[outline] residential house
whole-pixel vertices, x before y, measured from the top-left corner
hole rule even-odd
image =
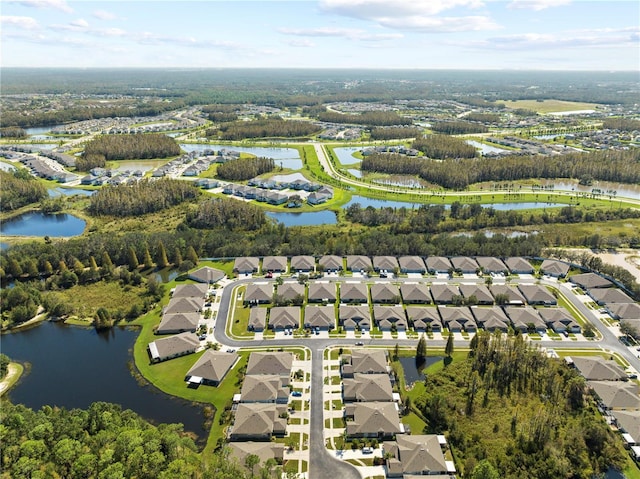
[[[336,292],[336,288],[334,283],[326,282],[310,282],[308,289],[308,302],[313,303],[321,302],[332,303],[336,301],[337,297]]]
[[[448,258],[439,256],[428,256],[425,261],[428,272],[434,274],[443,273],[447,273],[451,270],[454,270],[450,260]]]
[[[606,303],[605,308],[614,319],[623,320],[640,320],[640,305],[636,303]]]
[[[205,300],[199,297],[172,297],[163,310],[163,315],[169,314],[182,313],[202,312]]]
[[[477,328],[473,315],[468,307],[438,307],[438,310],[442,319],[443,324],[448,328],[450,332],[475,332]]]
[[[615,286],[612,282],[598,274],[591,272],[586,273],[574,275],[569,278],[569,281],[577,285],[583,289],[587,290],[603,288],[609,288]]]
[[[477,300],[476,304],[485,305],[490,305],[494,303],[494,299],[492,295],[487,286],[479,284],[463,284],[459,286],[459,290],[464,298],[468,300],[473,296]]]
[[[541,285],[533,284],[519,284],[518,288],[526,300],[529,305],[541,305],[548,306],[557,304],[557,300],[553,294],[551,294],[547,288]]]
[[[512,286],[504,284],[493,284],[490,288],[491,293],[493,294],[494,298],[498,298],[498,296],[504,296],[507,301],[505,304],[510,305],[524,305],[526,301],[524,297],[519,290]]]
[[[472,274],[476,273],[479,268],[479,266],[475,259],[468,257],[464,257],[461,256],[457,257],[452,257],[450,260],[452,264],[454,270],[460,272],[464,274]]]
[[[434,435],[398,435],[395,441],[385,441],[382,446],[383,453],[386,460],[386,470],[388,478],[398,477],[403,478],[422,476],[449,478],[451,473],[456,472],[448,467],[442,448],[447,444],[444,436]]]
[[[244,304],[266,304],[272,301],[273,292],[273,288],[271,284],[267,283],[252,283],[247,285],[246,291],[244,297]]]
[[[299,272],[308,273],[314,271],[315,267],[315,258],[312,256],[293,256],[291,259],[291,270],[295,272]]]
[[[343,268],[343,261],[342,257],[334,255],[325,255],[320,257],[319,261],[319,265],[321,266],[323,271],[328,272],[332,272],[330,273],[341,271]]]
[[[436,307],[415,307],[411,306],[406,308],[406,314],[415,331],[428,332],[426,331],[441,332],[442,328],[442,321]]]
[[[403,302],[406,304],[431,304],[431,295],[428,286],[423,283],[403,283],[400,287]]]
[[[507,267],[511,274],[533,274],[534,270],[533,266],[525,259],[521,257],[507,257],[504,261]]]
[[[569,271],[570,265],[564,262],[556,260],[549,259],[545,259],[540,266],[540,270],[543,274],[555,277],[560,278],[564,277]]]
[[[306,199],[309,205],[317,205],[322,204],[328,201],[328,200],[332,198],[328,195],[324,193],[317,192],[313,192],[308,195]]]
[[[359,282],[349,283],[351,282],[344,282],[340,284],[340,299],[341,303],[368,303],[368,290],[366,284]]]
[[[222,271],[211,267],[205,266],[193,272],[189,273],[188,277],[193,280],[201,283],[212,284],[216,283],[224,278],[227,275]]]
[[[453,303],[454,297],[461,296],[459,292],[458,287],[450,284],[432,284],[430,289],[432,297],[435,304],[449,304]]]
[[[348,404],[345,408],[346,430],[346,435],[348,439],[355,438],[363,438],[372,437],[380,439],[391,438],[399,434],[404,433],[404,429],[400,423],[396,404],[392,402],[360,402]]]
[[[239,357],[237,353],[233,352],[222,352],[211,349],[207,349],[191,368],[187,372],[185,380],[191,384],[202,384],[214,386],[218,386],[222,381],[228,372],[234,365],[238,361]]]
[[[364,374],[356,373],[353,378],[344,378],[342,390],[344,402],[390,402],[394,400],[392,386],[389,375],[387,374]]]
[[[278,330],[283,330],[288,328],[297,329],[300,327],[300,319],[301,309],[297,306],[287,306],[283,307],[274,307],[270,309],[269,324],[269,328],[275,331]]]
[[[366,330],[371,330],[371,320],[368,306],[345,306],[341,305],[339,308],[339,322],[345,330],[352,331],[357,329]]]
[[[355,374],[389,374],[390,370],[388,362],[387,354],[385,350],[375,350],[353,349],[350,355],[342,355],[342,369],[341,373],[343,378],[353,378]]]
[[[249,456],[257,456],[260,464],[264,464],[270,459],[275,459],[277,463],[282,463],[285,449],[285,445],[281,443],[269,442],[262,442],[245,441],[241,442],[229,442],[226,447],[228,447],[230,452],[230,457],[237,461],[239,465],[246,466],[246,458]],[[255,471],[249,471],[252,473]]]
[[[496,330],[503,332],[507,332],[509,328],[509,319],[500,307],[492,307],[488,308],[472,306],[471,311],[478,326],[484,330],[492,332]]]
[[[255,257],[239,257],[235,259],[233,271],[239,274],[250,274],[257,273],[259,269],[259,259]]]
[[[503,273],[508,272],[508,269],[504,262],[500,259],[495,257],[476,257],[475,259],[478,264],[480,268],[485,274],[496,273]]]
[[[349,255],[346,257],[347,265],[347,270],[352,271],[369,271],[373,269],[372,263],[370,258],[366,256],[358,255]]]
[[[301,304],[304,299],[305,293],[305,285],[297,282],[286,282],[276,287],[277,291],[276,296],[278,301],[293,301],[297,299],[302,301],[295,304]]]
[[[171,296],[173,299],[178,298],[205,298],[208,292],[209,287],[205,284],[180,284],[175,287],[171,293]]]
[[[378,326],[381,331],[389,331],[395,327],[399,331],[406,331],[408,325],[403,306],[380,306],[376,305],[373,309],[373,315]]]
[[[540,308],[538,313],[547,326],[555,332],[560,333],[568,332],[571,333],[581,333],[581,327],[564,308]]]
[[[265,256],[262,263],[262,272],[272,272],[285,273],[287,270],[287,258],[284,256]]]
[[[186,332],[195,332],[201,317],[200,312],[187,312],[185,313],[177,313],[163,314],[159,325],[156,330],[156,334],[162,335],[165,334],[172,334]]]
[[[378,283],[371,285],[371,299],[373,303],[396,304],[400,302],[400,295],[397,286],[392,284],[386,283]]]
[[[544,323],[535,309],[528,307],[523,307],[507,306],[503,308],[509,317],[514,327],[523,333],[529,332],[530,325],[536,332],[542,332],[546,331],[546,324]]]
[[[640,396],[638,392],[638,385],[632,382],[614,381],[587,381],[587,386],[599,397],[602,407],[608,410],[640,410]]]
[[[626,294],[621,290],[616,288],[596,288],[588,291],[588,295],[600,306],[610,303],[634,303],[634,300]]]
[[[185,332],[167,338],[159,339],[148,344],[148,350],[151,357],[151,361],[155,363],[171,359],[177,357],[195,353],[200,346],[200,342],[198,338],[194,333],[189,332]]]
[[[249,316],[248,325],[248,330],[256,332],[263,332],[266,326],[267,313],[267,309],[259,307],[260,308],[251,308]]]
[[[576,368],[584,378],[588,380],[605,381],[624,381],[628,380],[627,373],[613,360],[609,360],[599,356],[577,356],[571,356],[566,358],[567,363]]]
[[[424,274],[427,270],[425,264],[423,260],[420,256],[401,256],[398,261],[399,263],[400,272],[405,274],[414,273]]]
[[[237,406],[234,422],[230,429],[229,438],[232,441],[246,441],[250,440],[259,441],[270,441],[273,436],[283,437],[286,433],[287,419],[281,416],[287,412],[287,406],[284,404],[242,403]]]
[[[636,410],[626,411],[612,411],[612,415],[618,428],[623,434],[623,438],[628,445],[632,444],[635,445],[640,443],[640,411]]]
[[[291,370],[293,362],[293,354],[289,352],[252,352],[249,358],[245,375],[252,375],[263,374],[270,375],[274,374],[283,377],[283,385],[288,386],[290,381]]]
[[[289,386],[283,384],[283,378],[278,375],[259,374],[261,375],[245,375],[240,393],[240,403],[270,403],[287,404],[290,392]]]
[[[382,271],[395,272],[399,267],[398,261],[396,257],[392,256],[373,256],[373,267],[374,271],[378,272]]]
[[[335,308],[331,304],[326,306],[307,306],[305,309],[305,317],[304,322],[305,328],[317,328],[324,331],[327,331],[335,328]]]
[[[289,199],[289,197],[285,194],[273,191],[268,191],[265,196],[267,204],[268,203],[274,205],[280,205],[286,203]]]

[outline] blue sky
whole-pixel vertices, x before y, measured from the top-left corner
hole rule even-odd
[[[640,2],[632,0],[595,1],[581,0],[419,0],[149,1],[1,0],[1,66],[10,67],[240,67],[487,69],[598,70],[640,70]]]

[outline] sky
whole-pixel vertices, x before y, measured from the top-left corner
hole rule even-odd
[[[60,0],[0,0],[0,67],[62,67],[299,68],[485,69],[532,70],[640,70],[640,2],[633,0],[394,0],[184,1],[120,0],[86,1]]]

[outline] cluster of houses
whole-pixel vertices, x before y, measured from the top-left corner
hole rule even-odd
[[[558,144],[548,144],[531,139],[509,136],[503,138],[493,137],[488,137],[486,141],[511,148],[506,150],[498,152],[485,153],[484,156],[494,156],[533,155],[537,154],[550,156],[575,152],[577,150]]]
[[[144,172],[141,170],[131,170],[122,171],[107,169],[100,167],[95,167],[90,170],[88,175],[81,178],[80,183],[84,185],[98,186],[111,185],[131,184],[135,183],[144,176]]]
[[[188,152],[173,160],[159,167],[152,172],[152,177],[161,177],[171,175],[177,175],[180,171],[182,176],[191,177],[197,176],[208,169],[213,163],[224,163],[230,160],[240,158],[240,152],[232,150],[222,149],[220,150],[206,149],[201,151],[195,151]]]
[[[636,460],[640,459],[640,390],[636,381],[630,381],[629,376],[614,360],[596,356],[573,356],[564,358],[571,367],[575,367],[586,380],[587,388],[595,394],[598,400],[599,406],[609,424],[620,432],[625,443],[631,450],[633,456]]]
[[[74,181],[78,178],[77,175],[68,172],[63,169],[63,167],[39,157],[28,155],[26,155],[21,157],[19,161],[27,168],[28,168],[32,175],[49,180],[56,181],[60,183],[66,183]]]
[[[364,131],[363,127],[348,126],[342,125],[337,125],[329,123],[319,123],[325,128],[318,136],[319,139],[332,140],[342,140],[351,141],[360,139]]]
[[[393,392],[393,375],[389,364],[386,350],[372,350],[354,349],[348,354],[343,354],[341,358],[342,396],[344,406],[345,434],[347,439],[372,438],[382,442],[382,453],[385,460],[387,477],[395,477],[406,478],[424,475],[450,478],[455,473],[455,467],[452,461],[446,461],[444,453],[446,441],[443,435],[410,435],[400,420],[400,395]]]
[[[386,146],[380,146],[365,148],[360,151],[363,156],[369,156],[373,154],[380,153],[391,153],[398,154],[415,157],[419,155],[419,150],[407,147],[403,145],[388,145]]]
[[[299,196],[298,192],[307,192],[306,199],[309,204],[314,205],[322,204],[333,197],[333,189],[329,187],[300,178],[290,182],[276,181],[269,179],[263,179],[256,178],[249,180],[248,185],[241,185],[230,183],[224,186],[222,192],[225,194],[256,201],[268,203],[274,205],[280,205],[289,203],[292,195],[281,192],[284,190],[292,191]],[[289,206],[300,206],[300,203],[296,203]]]
[[[582,289],[599,306],[614,319],[627,321],[640,329],[640,305],[620,289],[616,288],[612,282],[594,273],[584,273],[569,277],[569,281]]]

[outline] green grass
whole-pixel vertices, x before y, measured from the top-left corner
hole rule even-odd
[[[248,331],[248,323],[251,309],[243,304],[243,299],[246,286],[237,286],[232,293],[232,298],[238,298],[239,294],[242,298],[233,300],[233,306],[230,312],[231,320],[229,320],[231,337],[248,338],[253,338],[255,333]]]
[[[97,309],[103,307],[111,311],[122,309],[125,314],[132,304],[139,303],[142,307],[142,301],[140,297],[144,295],[145,287],[127,286],[123,287],[116,281],[100,281],[95,283],[84,285],[77,285],[66,290],[62,290],[55,292],[62,297],[64,301],[72,305],[76,311],[75,315],[78,319],[93,318]]]
[[[418,434],[422,434],[423,431],[427,424],[418,416],[412,412],[407,415],[401,418],[402,423],[409,426],[412,434],[414,435]]]

